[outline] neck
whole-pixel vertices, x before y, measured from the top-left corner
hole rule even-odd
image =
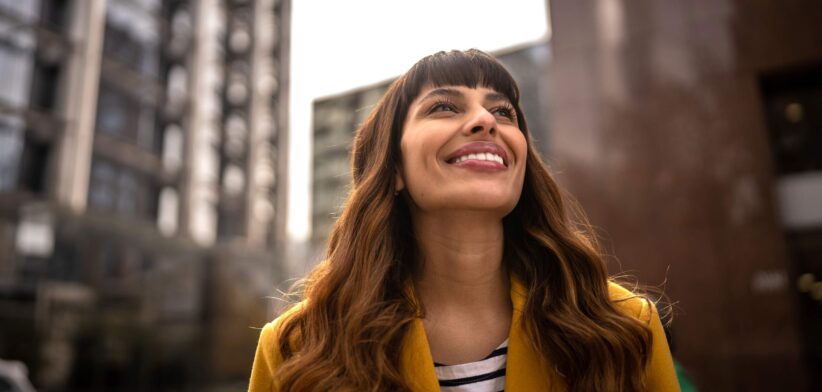
[[[422,270],[415,283],[420,298],[428,313],[455,308],[464,310],[473,309],[480,309],[484,312],[510,307],[510,282],[503,264],[504,235],[502,223],[499,217],[480,212],[466,211],[433,214],[419,213],[413,214],[414,230],[422,259]]]

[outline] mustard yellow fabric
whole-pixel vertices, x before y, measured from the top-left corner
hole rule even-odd
[[[549,379],[556,376],[541,366],[539,356],[530,346],[526,332],[519,326],[527,292],[519,282],[512,280],[511,296],[514,310],[510,333],[507,357],[505,390],[511,392],[532,391],[543,391],[560,392],[558,388],[550,389]],[[653,334],[653,344],[648,370],[649,391],[658,392],[676,392],[680,391],[669,349],[660,320],[653,305],[646,300],[636,297],[629,291],[612,282],[609,286],[611,298],[625,311],[641,320],[648,322]],[[401,360],[402,371],[412,390],[422,392],[440,391],[425,333],[421,319],[417,319],[412,325],[404,342]],[[249,392],[270,392],[279,390],[273,377],[274,371],[282,359],[277,349],[277,331],[280,322],[287,316],[288,312],[262,328],[250,379]]]

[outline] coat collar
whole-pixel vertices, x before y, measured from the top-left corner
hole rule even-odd
[[[506,371],[505,391],[549,391],[548,381],[549,377],[538,354],[534,350],[522,325],[522,316],[527,294],[525,287],[516,279],[511,278],[511,298],[513,306],[513,314],[509,337]],[[411,390],[416,392],[439,391],[439,384],[434,369],[434,364],[421,318],[416,318],[412,323],[403,345],[401,359],[401,368],[405,379],[409,384]]]

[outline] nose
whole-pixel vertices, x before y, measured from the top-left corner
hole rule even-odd
[[[486,132],[492,135],[496,133],[496,119],[493,114],[483,107],[479,107],[475,112],[467,124],[466,129],[470,135]]]

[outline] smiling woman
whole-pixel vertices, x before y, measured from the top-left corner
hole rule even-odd
[[[307,277],[300,302],[263,328],[251,376],[250,391],[549,391],[679,391],[660,320],[652,303],[611,282],[586,220],[563,195],[532,146],[516,84],[506,70],[492,57],[477,50],[442,52],[424,58],[394,82],[356,134],[352,160],[353,186],[345,207],[330,237],[326,259]]]

